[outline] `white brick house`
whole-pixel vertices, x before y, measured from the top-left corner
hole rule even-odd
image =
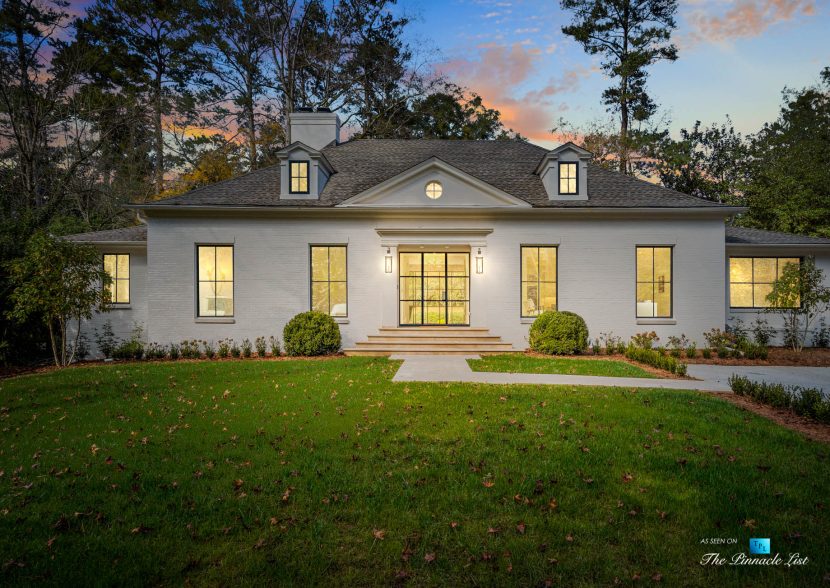
[[[771,279],[786,262],[810,255],[830,274],[830,240],[728,227],[724,221],[742,211],[653,185],[589,164],[590,154],[570,143],[551,151],[520,141],[339,140],[339,122],[332,112],[304,112],[291,115],[292,143],[281,152],[279,164],[162,201],[136,205],[144,225],[72,236],[73,240],[95,243],[115,281],[113,309],[83,326],[89,336],[108,319],[120,337],[127,337],[134,323],[142,324],[146,340],[165,344],[191,338],[210,340],[280,335],[284,325],[294,314],[314,308],[332,314],[340,325],[345,348],[379,352],[403,349],[390,338],[425,330],[460,337],[467,331],[500,339],[500,348],[525,348],[528,326],[541,311],[554,308],[576,312],[586,319],[592,338],[607,331],[625,339],[642,330],[654,330],[663,338],[683,334],[702,345],[702,333],[740,316],[747,324],[759,313]],[[382,329],[388,337],[368,341]]]

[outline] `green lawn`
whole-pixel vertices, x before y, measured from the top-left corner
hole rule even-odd
[[[581,375],[654,378],[657,377],[642,368],[627,362],[607,359],[592,359],[541,357],[518,354],[484,356],[480,359],[471,359],[467,360],[473,371],[490,372],[531,373]]]
[[[404,579],[413,585],[544,585],[584,586],[621,584],[653,584],[656,574],[665,586],[818,586],[830,570],[828,449],[712,396],[691,392],[575,387],[407,384],[389,381],[398,364],[379,358],[340,358],[323,361],[240,361],[125,364],[75,369],[0,381],[0,579],[3,584],[280,585],[388,585]],[[746,552],[749,537],[771,537],[773,553],[798,552],[810,558],[805,567],[701,567],[697,562],[707,552]],[[737,545],[714,547],[700,544],[703,538],[737,539]]]

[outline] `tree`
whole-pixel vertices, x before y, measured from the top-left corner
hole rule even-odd
[[[258,168],[257,139],[258,120],[266,97],[266,83],[265,60],[268,49],[263,9],[261,0],[202,0],[202,18],[199,28],[201,45],[206,48],[208,57],[205,61],[206,70],[214,85],[214,94],[219,103],[217,122],[223,124],[222,119],[230,117],[244,136],[247,146],[248,170]]]
[[[666,134],[656,141],[647,145],[645,167],[659,178],[662,184],[669,188],[716,202],[736,204],[740,202],[740,192],[746,181],[746,166],[748,162],[747,144],[733,126],[729,118],[721,125],[714,124],[704,128],[698,120],[691,130],[681,129],[680,140],[674,140]]]
[[[749,176],[744,192],[750,211],[738,221],[744,225],[767,229],[825,237],[830,237],[830,66],[821,71],[820,84],[797,91],[784,89],[784,102],[777,120],[764,126],[758,134],[751,138]]]
[[[192,108],[191,84],[201,70],[195,66],[197,61],[193,51],[196,36],[193,25],[194,16],[197,12],[195,0],[97,0],[87,11],[87,15],[76,23],[79,37],[89,48],[96,48],[108,56],[113,69],[106,74],[124,88],[128,88],[142,96],[148,112],[153,133],[153,163],[155,190],[159,194],[164,188],[164,177],[167,170],[165,136],[165,118],[173,116],[177,111]]]
[[[830,310],[830,288],[825,285],[824,271],[817,268],[813,257],[806,257],[799,263],[790,263],[786,264],[779,278],[773,283],[771,292],[766,296],[770,306],[767,311],[781,315],[784,321],[786,344],[791,346],[796,353],[802,351],[811,325],[817,317]]]
[[[106,309],[109,303],[108,287],[112,281],[103,269],[98,251],[93,246],[76,244],[50,236],[44,232],[38,232],[29,240],[23,257],[12,261],[7,266],[14,289],[10,298],[12,306],[7,315],[12,319],[22,322],[33,316],[40,317],[47,327],[54,361],[57,366],[66,366],[73,362],[77,350],[82,318],[90,319],[94,310]],[[74,336],[69,333],[70,324],[75,323]]]
[[[574,19],[571,24],[562,28],[563,33],[574,38],[590,55],[601,54],[601,69],[617,83],[603,92],[603,101],[611,112],[620,114],[620,139],[619,170],[625,173],[633,173],[629,163],[629,131],[632,121],[645,121],[655,113],[656,105],[646,90],[647,67],[661,60],[677,60],[677,48],[670,41],[672,31],[676,26],[677,0],[560,0],[561,8],[573,12]]]
[[[511,130],[505,129],[500,119],[500,111],[485,106],[482,97],[474,93],[465,94],[464,89],[448,83],[443,91],[434,93],[415,101],[407,131],[409,137],[428,139],[472,139],[476,140],[508,138],[515,135]]]

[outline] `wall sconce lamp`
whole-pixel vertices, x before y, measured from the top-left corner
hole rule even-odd
[[[387,251],[385,257],[385,273],[392,273],[392,260],[391,249],[387,247]]]
[[[484,260],[482,256],[481,250],[479,247],[476,258],[476,273],[481,275],[484,271]]]

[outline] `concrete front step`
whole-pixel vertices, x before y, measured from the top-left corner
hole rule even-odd
[[[519,353],[520,351],[515,349],[505,350],[484,350],[480,349],[468,350],[460,349],[454,347],[425,350],[421,349],[409,350],[378,350],[359,348],[348,348],[343,350],[344,354],[348,356],[386,356],[394,354],[417,355],[488,355],[512,353]]]
[[[369,343],[411,343],[415,344],[428,343],[489,343],[501,343],[501,338],[497,336],[471,335],[472,336],[439,335],[420,334],[411,336],[369,335],[367,338]]]

